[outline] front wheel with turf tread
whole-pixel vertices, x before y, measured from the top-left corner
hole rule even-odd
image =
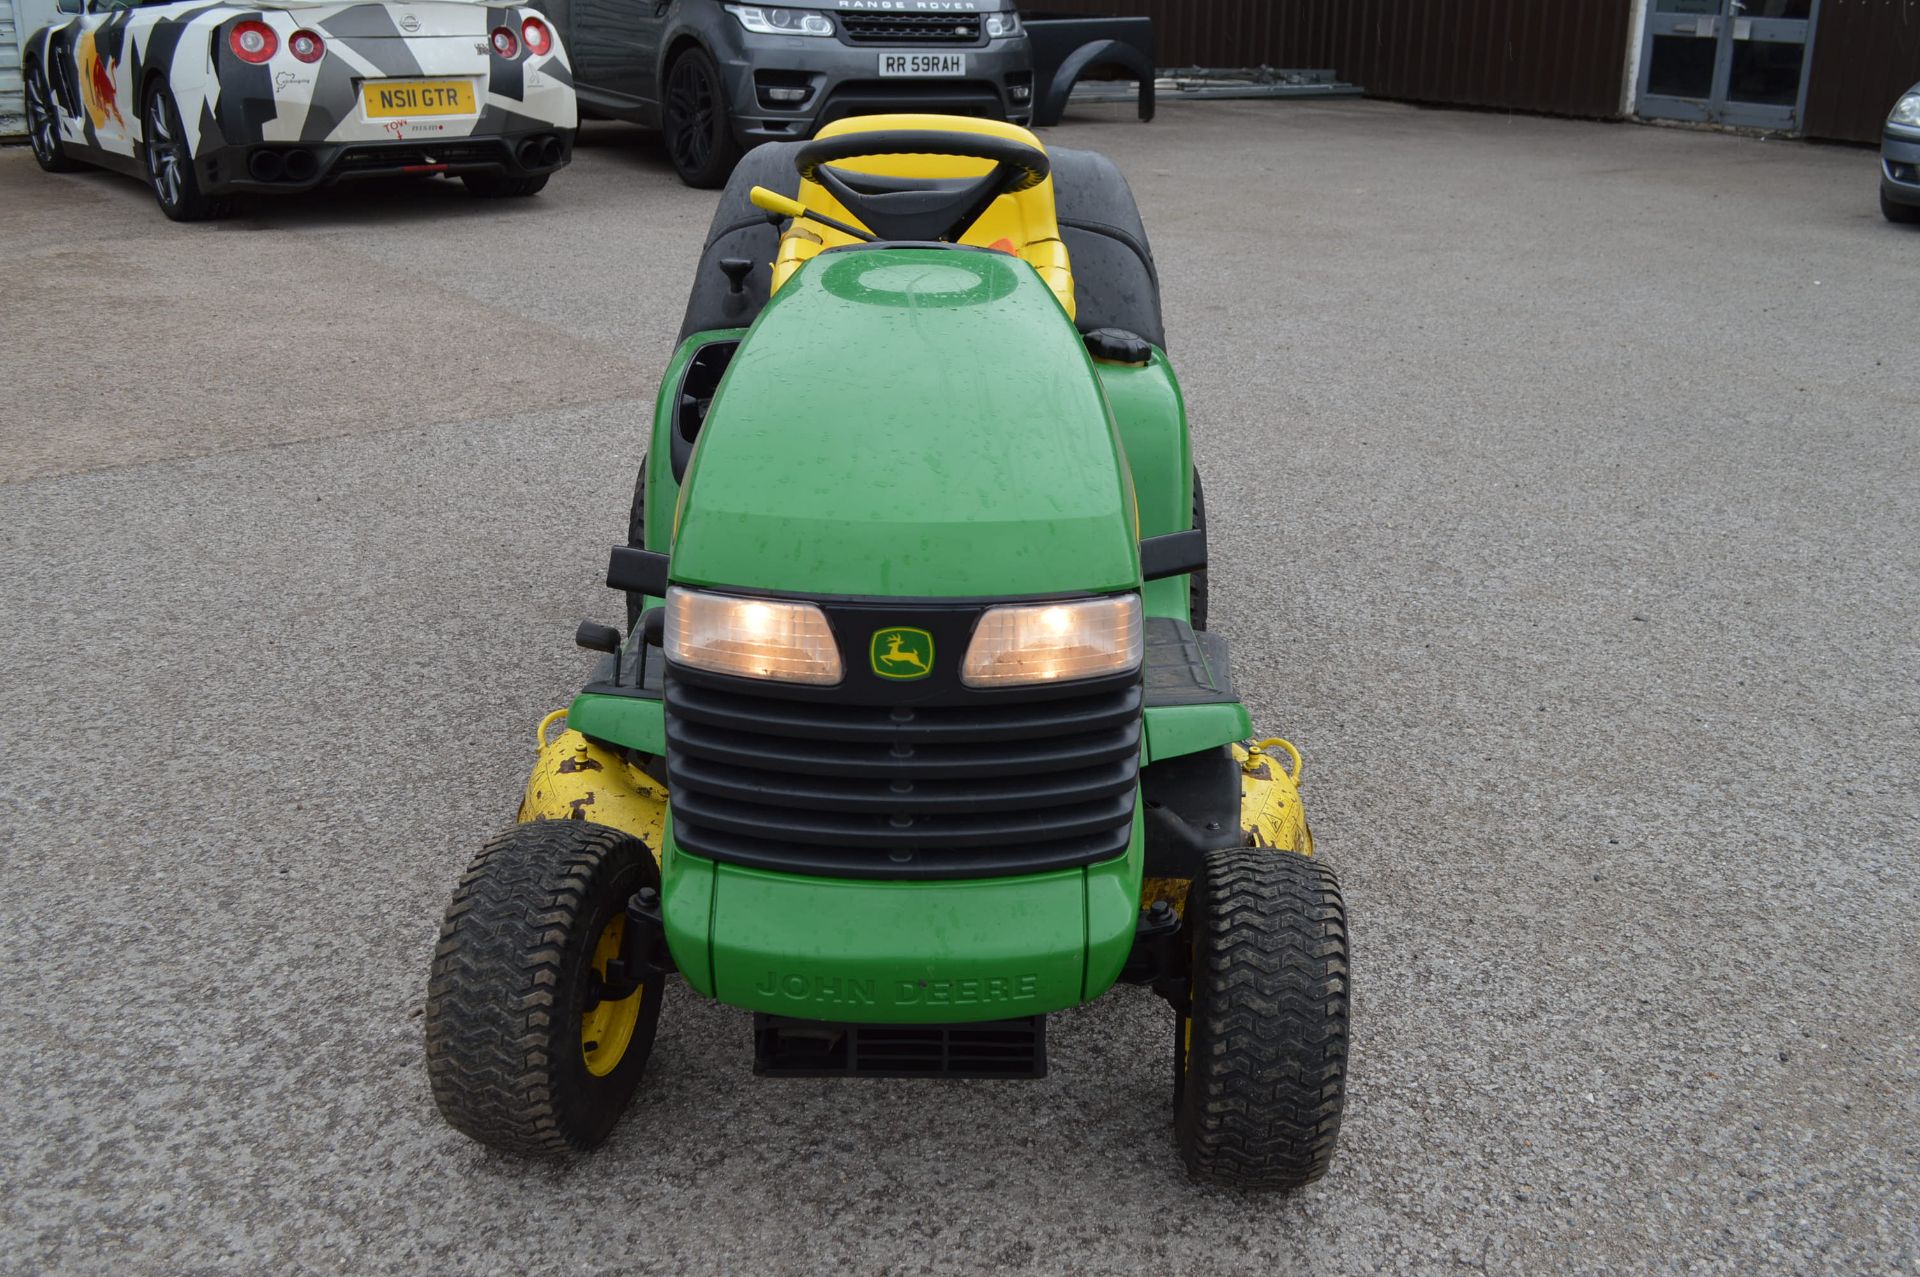
[[[1345,912],[1333,871],[1313,858],[1276,849],[1243,847],[1208,853],[1185,910],[1194,959],[1189,1012],[1177,1021],[1175,1143],[1192,1179],[1237,1188],[1288,1190],[1310,1183],[1327,1172],[1342,1117],[1347,1050],[1349,978]]]
[[[661,1004],[662,976],[652,976],[634,996],[640,1000],[620,1021],[625,1045],[584,1041],[583,1029],[615,1019],[607,1011],[588,1019],[597,1006],[619,1011],[623,1004],[601,1002],[599,979],[629,898],[642,887],[659,887],[659,871],[646,845],[622,831],[583,821],[535,821],[499,833],[477,854],[453,895],[432,962],[425,1024],[428,1070],[434,1099],[447,1122],[476,1141],[508,1152],[537,1155],[583,1151],[603,1142],[626,1109],[640,1081],[654,1038]]]

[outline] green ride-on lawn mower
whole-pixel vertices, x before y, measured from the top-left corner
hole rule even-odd
[[[607,583],[628,594],[628,631],[583,622],[578,642],[604,653],[587,687],[546,721],[518,823],[485,845],[456,889],[432,963],[426,1034],[433,1094],[448,1122],[481,1143],[524,1153],[579,1151],[604,1141],[638,1088],[673,973],[695,992],[753,1013],[754,1068],[763,1075],[1018,1078],[1045,1074],[1045,1018],[1125,982],[1148,985],[1173,1006],[1174,1143],[1193,1178],[1244,1187],[1294,1188],[1325,1173],[1343,1112],[1349,977],[1344,912],[1334,875],[1312,855],[1292,745],[1254,737],[1230,680],[1225,639],[1206,629],[1204,510],[1145,234],[1123,178],[1098,154],[1053,149],[1013,125],[930,115],[840,120],[813,140],[752,151],[723,195],[657,407],[626,545],[614,549]]]

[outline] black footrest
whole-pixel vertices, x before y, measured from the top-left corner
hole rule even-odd
[[[1187,623],[1171,618],[1147,617],[1144,625],[1146,702],[1150,707],[1234,702],[1237,698],[1231,679],[1227,642],[1222,635],[1205,631],[1196,632]]]
[[[756,1013],[754,1018],[755,1074],[776,1077],[864,1077],[1041,1078],[1046,1074],[1045,1016],[957,1025],[893,1025],[832,1023]]]

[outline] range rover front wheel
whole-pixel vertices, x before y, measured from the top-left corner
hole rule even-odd
[[[672,163],[684,183],[695,188],[712,189],[723,186],[742,153],[734,134],[725,91],[717,66],[703,49],[693,48],[680,55],[668,70],[664,100],[664,135]]]

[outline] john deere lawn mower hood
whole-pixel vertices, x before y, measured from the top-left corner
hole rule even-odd
[[[688,583],[834,595],[910,597],[999,597],[1133,588],[1139,576],[1130,479],[1097,377],[1062,374],[1089,358],[1048,287],[1026,265],[998,252],[930,248],[880,253],[846,250],[823,254],[779,291],[746,336],[716,397],[691,464],[672,555],[674,578]]]

